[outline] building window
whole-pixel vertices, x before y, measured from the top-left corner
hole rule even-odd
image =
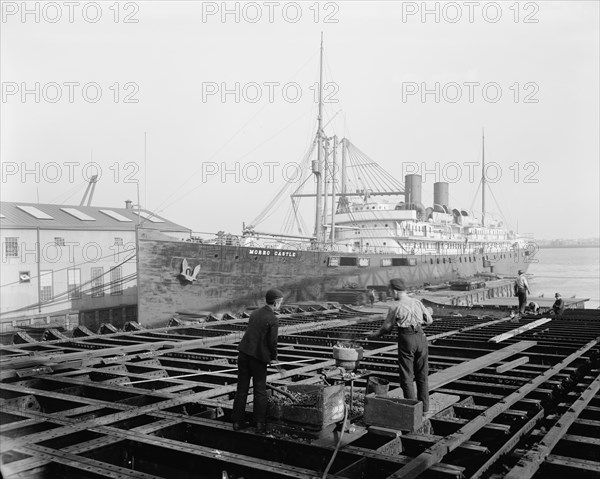
[[[121,246],[125,245],[122,237],[115,237],[114,240],[114,245]]]
[[[94,297],[100,297],[104,296],[104,292],[103,275],[104,274],[103,267],[91,267],[91,277],[92,281],[91,296]]]
[[[121,267],[119,266],[111,270],[111,295],[118,295],[122,294],[122,284]]]
[[[7,237],[5,240],[5,255],[7,258],[10,257],[18,257],[19,255],[18,241],[18,237]]]
[[[68,277],[68,293],[69,299],[81,299],[81,278],[80,269],[67,269]]]
[[[56,237],[54,238],[55,242],[55,245],[58,246],[65,246],[65,239],[62,237]]]
[[[44,270],[40,272],[40,279],[39,277],[40,285],[40,302],[47,302],[53,299],[53,270]]]

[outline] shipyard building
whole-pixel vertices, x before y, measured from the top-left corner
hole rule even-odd
[[[133,208],[130,201],[121,208],[2,202],[0,212],[0,242],[2,254],[0,300],[0,330],[4,332],[35,325],[59,324],[67,327],[78,325],[80,314],[87,314],[87,324],[137,319],[137,303],[136,228],[142,226],[181,240],[190,238],[190,230],[147,211]]]

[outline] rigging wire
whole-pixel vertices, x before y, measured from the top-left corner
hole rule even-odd
[[[56,196],[51,200],[50,199],[50,203],[54,203],[60,198],[64,196],[62,195],[69,195],[63,200],[58,203],[63,204],[71,198],[76,193],[84,190],[87,186],[87,182],[82,182],[84,183],[79,183],[75,185],[67,191],[66,192],[62,192]]]
[[[73,301],[78,301],[79,299],[67,297],[74,289],[70,289],[65,292],[61,293],[50,300],[34,303],[33,304],[9,311],[1,313],[0,316],[21,312],[41,307],[54,306],[62,304],[70,303]],[[103,293],[111,288],[115,285],[122,285],[132,282],[137,279],[137,273],[133,273],[123,278],[107,283],[105,289],[103,289]],[[93,287],[85,290],[80,290],[80,294],[86,294],[91,292],[95,292]],[[66,299],[60,299],[64,297]]]
[[[471,211],[473,211],[475,202],[478,198],[477,197],[479,193],[482,186],[482,181],[480,180],[472,202],[470,208]]]
[[[308,114],[310,112],[306,111],[300,115],[291,122],[275,133],[258,145],[237,159],[236,162],[238,162],[244,158],[260,148],[278,136]],[[201,182],[200,184],[194,187],[169,203],[165,205],[159,211],[158,209],[155,211],[161,212],[165,209],[175,204],[191,194],[191,193],[205,185]],[[195,174],[200,170],[197,170]]]
[[[263,210],[251,223],[252,226],[255,226],[261,223],[265,219],[271,215],[270,209],[271,210],[274,208],[275,204],[279,202],[281,198],[292,186],[292,182],[287,181],[284,185],[275,196]],[[300,172],[302,171],[308,166],[310,158],[316,146],[314,142],[313,142],[304,156],[299,165]],[[307,178],[311,178],[308,175]]]
[[[215,152],[209,157],[207,161],[211,160],[221,153],[241,132],[245,130],[247,126],[251,124],[255,119],[270,103],[267,102],[253,115]],[[157,214],[177,202],[180,201],[192,192],[196,190],[200,185],[180,197],[176,200],[170,203],[165,206],[165,203],[172,198],[177,193],[177,189],[171,194],[161,203],[151,211],[153,214]],[[316,53],[313,53],[299,69],[294,73],[290,79],[291,82],[315,57]],[[180,185],[179,190],[188,183],[202,170],[202,166],[189,175],[188,175],[186,180]],[[140,223],[145,223],[146,219]],[[298,120],[297,118],[294,122]]]
[[[61,301],[55,301],[66,295],[68,296],[72,291],[72,288],[67,288],[67,290],[58,294],[53,296],[49,301],[39,301],[27,306],[21,307],[13,310],[0,313],[0,317],[9,314],[28,310],[43,306],[53,305],[71,301],[71,298]],[[97,276],[100,277],[105,276],[131,260],[136,257],[135,253],[120,263],[110,268],[104,274]],[[83,293],[82,287],[92,283],[97,277],[93,277],[79,286],[78,288]],[[107,285],[116,284],[120,282],[124,284],[123,278],[116,280],[111,280]],[[131,277],[136,277],[138,273],[132,273],[124,278],[129,278],[127,282],[131,281]],[[88,292],[93,290],[95,286],[93,286],[84,292]],[[63,269],[73,269],[73,267],[68,267]]]
[[[94,264],[100,260],[113,256],[125,254],[135,250],[135,247],[130,249],[124,249],[123,251],[113,252],[104,256],[97,258],[93,260],[88,260],[78,263],[74,263],[66,267],[55,270],[52,270],[53,273],[57,273],[63,271],[71,269],[75,269],[78,267],[89,264]],[[20,281],[18,280],[0,285],[0,288],[20,283]],[[30,279],[35,279],[39,277],[36,275],[30,277]],[[119,264],[124,264],[123,262]]]

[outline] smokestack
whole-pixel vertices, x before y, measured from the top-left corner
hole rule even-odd
[[[434,208],[436,204],[437,205],[444,206],[447,211],[449,211],[449,184],[445,182],[435,182],[434,185]]]
[[[421,205],[421,199],[422,179],[421,175],[413,174],[409,174],[405,176],[405,202],[410,210],[415,208],[410,205]]]
[[[125,208],[128,209],[132,209],[132,201],[130,200],[126,200],[125,203]]]

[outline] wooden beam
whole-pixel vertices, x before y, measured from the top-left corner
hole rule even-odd
[[[99,363],[120,362],[126,359],[126,355],[150,354],[156,357],[166,354],[170,354],[185,350],[239,342],[245,331],[235,331],[230,333],[219,336],[188,339],[184,336],[174,339],[169,339],[152,343],[142,342],[128,345],[110,346],[103,345],[97,349],[73,352],[53,351],[43,354],[36,355],[34,360],[29,356],[18,357],[12,360],[0,361],[0,381],[15,377],[19,369],[25,368],[29,369],[42,366],[48,366],[59,369],[62,362],[81,360],[84,367],[92,366]],[[304,323],[287,325],[279,328],[279,336],[301,333],[305,331],[313,331],[330,328],[341,327],[370,322],[378,318],[376,316],[342,318],[325,321],[312,321]],[[118,339],[119,336],[136,337],[137,334],[143,335],[145,330],[129,333],[117,333],[109,335],[101,335],[91,338],[83,338],[55,341],[54,344],[70,343],[74,342],[84,344],[94,340],[112,338]],[[247,320],[243,319],[224,322],[230,324],[245,324]],[[201,331],[208,325],[217,325],[216,321],[196,327]],[[186,330],[190,327],[181,327]]]
[[[529,362],[529,357],[525,356],[523,356],[512,361],[501,365],[497,367],[496,368],[496,373],[503,373],[514,368],[527,363]]]
[[[558,373],[564,368],[593,348],[598,344],[599,339],[588,342],[588,343],[567,357],[562,361],[527,383],[475,418],[456,432],[444,438],[413,459],[405,466],[389,476],[388,479],[414,479],[433,465],[439,463],[445,455],[456,449],[460,445],[469,439],[485,425],[491,423],[494,419],[533,391],[546,381]]]
[[[477,371],[509,357],[519,353],[536,345],[537,341],[520,341],[520,342],[509,345],[501,349],[472,360],[445,369],[429,376],[429,388],[432,390],[443,386],[455,380]]]
[[[543,318],[524,325],[518,328],[512,330],[493,337],[488,342],[494,342],[498,343],[507,339],[511,338],[524,332],[535,328],[552,320],[552,318]]]
[[[540,466],[551,453],[553,449],[560,440],[567,432],[569,428],[600,389],[600,375],[598,375],[590,385],[567,411],[555,424],[547,433],[542,440],[526,453],[505,477],[505,479],[527,479],[532,477],[538,470]]]
[[[428,379],[430,391],[443,386],[447,384],[500,361],[523,351],[536,345],[536,341],[521,341],[475,359],[455,365],[430,375]],[[402,391],[400,387],[389,392],[389,396],[402,396]]]

